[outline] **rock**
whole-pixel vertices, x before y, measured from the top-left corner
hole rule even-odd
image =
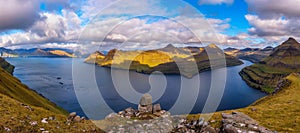
[[[211,126],[207,126],[201,130],[203,131],[201,132],[208,133],[217,133],[217,131],[213,128]]]
[[[71,121],[73,120],[76,115],[76,112],[71,112],[73,113],[70,113],[67,119]]]
[[[143,106],[151,105],[152,103],[152,96],[149,94],[147,93],[143,95],[141,99],[139,104]]]
[[[160,104],[155,104],[153,107],[153,113],[160,111],[161,111],[161,107]]]
[[[74,121],[76,122],[80,122],[81,120],[80,115],[79,117],[78,115],[74,117]]]
[[[105,117],[105,119],[109,119],[113,118],[118,117],[118,114],[114,113],[111,113]]]
[[[4,127],[4,129],[6,132],[10,132],[12,130],[10,128],[6,127]]]
[[[253,132],[272,133],[272,131],[263,127],[258,125],[258,123],[247,115],[239,112],[232,112],[232,114],[228,114],[222,113],[222,121],[223,125],[221,131],[226,132],[224,133],[229,133],[234,132],[232,133],[241,132]]]
[[[250,108],[250,110],[254,112],[258,110],[255,108]]]
[[[49,133],[49,131],[42,131],[42,133]]]
[[[223,130],[224,132],[225,133],[238,133],[236,129],[231,125],[226,125]]]
[[[43,123],[47,124],[48,123],[47,119],[49,118],[44,118],[40,121]]]
[[[146,113],[147,111],[147,107],[141,106],[143,105],[138,105],[138,109],[139,113]]]
[[[38,122],[37,121],[33,121],[28,123],[32,126],[34,126],[38,124]]]
[[[55,117],[54,117],[51,116],[47,119],[51,121],[56,119],[55,118]]]

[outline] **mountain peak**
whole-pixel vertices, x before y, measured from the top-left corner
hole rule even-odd
[[[291,37],[289,39],[283,43],[284,44],[298,44],[297,40]]]
[[[169,44],[164,48],[176,48],[174,45],[170,44]]]
[[[219,49],[219,47],[215,44],[211,43],[213,44],[210,44],[206,47],[211,48],[215,48]]]

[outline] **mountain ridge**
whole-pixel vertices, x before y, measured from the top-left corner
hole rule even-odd
[[[155,71],[159,71],[165,74],[181,74],[185,76],[190,78],[199,72],[206,71],[211,69],[210,65],[212,60],[215,62],[213,67],[217,68],[222,66],[222,54],[225,54],[225,59],[227,63],[226,66],[233,66],[242,64],[242,62],[234,57],[223,53],[221,49],[214,44],[204,47],[176,47],[170,44],[163,48],[151,50],[146,50],[144,51],[140,50],[126,51],[114,49],[110,50],[107,55],[103,56],[102,52],[100,57],[98,52],[91,54],[84,62],[94,64],[104,67],[111,67],[115,68],[124,69],[135,70],[133,71],[149,74]],[[211,56],[207,56],[210,54]],[[95,57],[99,56],[99,58]],[[208,55],[207,50],[209,53]]]

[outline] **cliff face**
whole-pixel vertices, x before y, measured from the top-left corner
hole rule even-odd
[[[288,40],[284,42],[273,50],[270,55],[261,61],[243,69],[240,73],[240,74],[247,83],[251,86],[255,88],[257,88],[269,93],[273,92],[278,82],[285,77],[291,73],[296,72],[300,72],[300,45],[295,39],[291,38],[288,39]]]
[[[125,51],[114,49],[109,51],[107,55],[99,54],[99,52],[90,55],[85,61],[87,63],[94,63],[100,66],[117,68],[134,70],[138,72],[147,73],[151,73],[155,71],[159,71],[166,74],[181,74],[187,77],[191,77],[197,73],[211,69],[210,62],[214,60],[214,68],[221,67],[221,63],[218,64],[222,58],[223,51],[219,48],[216,45],[212,44],[206,47],[186,47],[178,48],[174,46],[170,44],[163,48],[159,49],[143,51],[139,50],[133,51]],[[226,61],[228,66],[240,65],[242,62],[236,58],[232,56],[225,54]],[[208,58],[207,50],[214,55]]]
[[[15,67],[9,63],[4,59],[0,57],[0,67],[6,71],[10,74],[12,75]]]

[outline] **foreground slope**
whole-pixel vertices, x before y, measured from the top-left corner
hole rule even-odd
[[[300,107],[300,92],[300,78],[299,74],[297,74],[293,73],[286,77],[287,80],[291,81],[290,85],[282,88],[275,94],[274,95],[270,95],[257,101],[252,105],[246,108],[239,110],[247,114],[256,120],[262,125],[274,130],[281,132],[300,132],[300,111],[299,113]]]
[[[286,86],[281,87],[275,94],[269,95],[258,100],[250,106],[243,108],[233,110],[229,110],[225,111],[215,112],[210,119],[209,124],[216,128],[221,128],[223,123],[222,120],[222,113],[241,112],[247,115],[255,120],[258,124],[270,129],[270,130],[284,133],[287,132],[299,133],[300,131],[300,101],[299,96],[300,98],[300,77],[299,73],[293,73],[283,79],[289,80],[290,84]],[[198,114],[194,115],[192,114],[188,116],[188,119],[194,120],[199,118],[202,114]]]
[[[260,89],[266,92],[271,93],[274,91],[278,82],[282,82],[282,79],[287,76],[291,73],[296,72],[300,72],[300,45],[295,39],[291,38],[290,38],[274,49],[274,51],[267,57],[263,60],[259,62],[245,68],[240,72],[240,74],[245,81],[246,81],[248,85],[255,88]]]
[[[0,132],[40,132],[44,131],[57,132],[101,132],[90,120],[86,120],[79,122],[67,122],[67,116],[68,112],[61,108],[56,105],[34,91],[30,89],[25,85],[21,83],[18,79],[12,76],[12,74],[7,72],[7,71],[11,72],[11,68],[13,71],[13,66],[8,63],[4,59],[0,58],[2,61],[0,69],[0,114],[1,118],[0,125]],[[47,121],[42,122],[42,119],[45,119],[46,117]],[[2,69],[6,68],[7,70]]]
[[[204,71],[212,69],[211,67],[216,68],[224,67],[221,60],[224,60],[223,56],[224,54],[220,48],[213,44],[209,45],[205,47],[186,47],[178,48],[174,46],[170,44],[163,48],[159,49],[142,51],[142,50],[129,51],[125,51],[114,49],[109,51],[107,55],[103,55],[101,52],[96,52],[90,55],[85,61],[87,63],[94,63],[100,66],[116,68],[133,70],[138,72],[145,73],[149,74],[156,71],[159,71],[165,74],[181,74],[189,78],[198,73]],[[225,54],[226,66],[233,66],[242,64],[242,62],[236,58],[232,56]],[[212,55],[209,56],[207,51],[210,51]]]
[[[67,112],[61,108],[57,106],[53,103],[46,99],[42,96],[38,94],[34,91],[30,89],[25,85],[20,82],[20,80],[14,77],[9,73],[4,70],[5,69],[0,68],[0,93],[7,96],[17,100],[25,104],[44,108],[53,112],[60,114],[66,114]]]

